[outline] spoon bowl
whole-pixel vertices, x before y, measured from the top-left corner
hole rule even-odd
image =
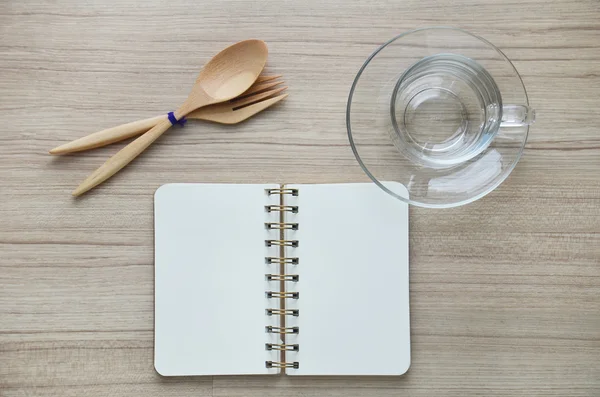
[[[196,81],[196,85],[217,102],[221,102],[227,100],[232,99],[242,93],[253,84],[265,66],[268,54],[268,49],[266,45],[263,41],[254,39],[240,42],[232,45],[226,48],[213,57],[204,67],[200,73]],[[240,91],[240,86],[245,88]]]

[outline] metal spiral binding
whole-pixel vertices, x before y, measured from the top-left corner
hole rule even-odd
[[[274,291],[267,291],[266,294],[267,298],[277,298],[294,299],[298,299],[299,297],[299,292],[294,292]]]
[[[269,368],[291,368],[298,369],[299,367],[299,362],[280,362],[266,361],[266,367]]]
[[[281,257],[266,257],[265,259],[267,264],[290,264],[297,265],[299,262],[299,258],[295,257],[291,258]]]
[[[282,230],[287,229],[294,230],[298,230],[298,223],[282,223],[276,222],[278,223],[272,222],[268,222],[264,224],[267,229],[277,229]]]
[[[270,326],[266,326],[265,328],[267,333],[286,334],[298,334],[299,332],[299,327],[286,327]]]
[[[279,211],[282,212],[288,212],[297,213],[298,211],[298,206],[277,205],[266,205],[265,208],[267,212]]]
[[[265,240],[265,242],[267,247],[276,246],[283,246],[298,247],[299,242],[297,241],[299,240]]]
[[[299,345],[297,344],[277,344],[267,343],[265,344],[266,350],[290,351],[299,351]]]
[[[265,257],[266,264],[279,264],[279,274],[265,274],[267,281],[279,281],[280,291],[266,291],[267,299],[279,299],[281,308],[268,308],[265,313],[269,316],[280,316],[280,326],[265,326],[267,333],[279,334],[281,338],[281,343],[265,343],[266,350],[280,352],[280,361],[265,361],[266,368],[278,368],[283,369],[288,368],[299,369],[299,361],[290,362],[286,361],[286,352],[296,352],[300,350],[298,344],[287,344],[285,340],[285,334],[298,334],[300,328],[296,326],[290,327],[286,325],[285,316],[299,316],[299,309],[285,309],[285,299],[299,299],[299,292],[286,292],[285,283],[290,282],[299,282],[299,274],[286,274],[286,265],[299,265],[299,257],[285,257],[285,247],[298,247],[298,240],[286,239],[285,230],[298,231],[299,223],[285,222],[285,213],[298,213],[298,206],[284,204],[284,195],[299,196],[299,190],[282,186],[278,188],[265,189],[268,195],[280,195],[279,205],[265,205],[265,212],[279,212],[279,222],[265,222],[265,228],[269,230],[279,230],[279,239],[264,240],[267,247],[278,246],[280,257]]]
[[[299,316],[299,310],[295,309],[266,309],[266,314],[270,316],[273,315],[282,315],[295,316]]]
[[[285,194],[289,194],[294,196],[298,196],[299,195],[299,191],[298,189],[288,188],[277,188],[273,189],[266,189],[266,190],[269,195],[276,194],[282,195]]]
[[[299,275],[293,274],[266,274],[266,277],[268,281],[290,281],[295,282],[299,281]]]

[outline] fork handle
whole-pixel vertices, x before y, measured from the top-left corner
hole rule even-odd
[[[78,196],[84,193],[108,179],[124,167],[139,155],[166,131],[172,126],[168,119],[160,122],[150,130],[126,146],[108,160],[77,187],[71,195]]]
[[[162,115],[151,118],[136,121],[124,124],[93,133],[87,136],[75,140],[57,147],[49,151],[50,154],[59,155],[92,149],[100,147],[138,135],[149,130],[164,120],[168,120],[167,115]]]

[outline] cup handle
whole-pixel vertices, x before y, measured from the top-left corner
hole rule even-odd
[[[526,125],[530,125],[534,123],[536,117],[535,110],[527,106],[521,105],[507,105],[503,106],[502,113],[501,127],[518,127]]]

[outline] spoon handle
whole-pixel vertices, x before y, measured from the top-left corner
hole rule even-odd
[[[162,115],[151,118],[135,121],[99,131],[59,146],[49,151],[50,154],[59,155],[82,151],[97,148],[135,136],[145,132],[149,130],[163,120],[168,120],[166,115]]]
[[[108,160],[77,187],[71,195],[78,196],[84,193],[108,179],[124,167],[139,155],[166,131],[172,126],[168,120],[164,120],[147,132],[126,146]]]

